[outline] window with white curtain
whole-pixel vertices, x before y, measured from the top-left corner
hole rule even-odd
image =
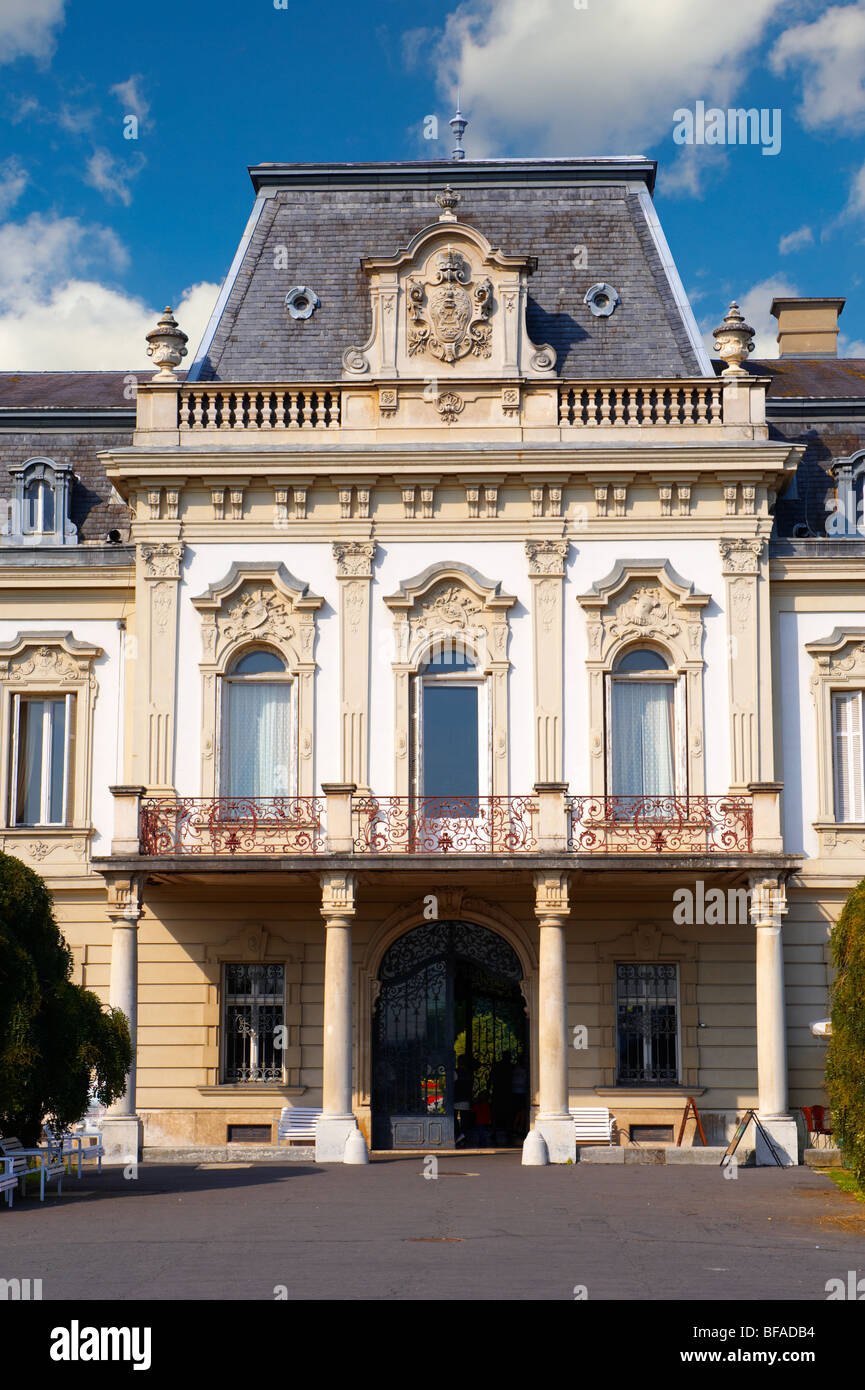
[[[477,814],[477,797],[486,790],[485,681],[478,675],[474,659],[459,640],[447,639],[438,644],[416,676],[414,710],[415,723],[414,778],[416,794],[426,798],[467,798],[466,806],[460,808],[461,814]]]
[[[12,717],[13,738],[12,747],[10,824],[14,826],[65,824],[71,819],[70,792],[73,766],[75,695],[69,694],[59,697],[26,697],[16,693],[13,698]]]
[[[25,532],[40,534],[52,533],[55,528],[55,493],[52,485],[45,477],[29,481],[24,490],[24,505],[23,528]]]
[[[608,712],[610,741],[609,792],[615,796],[675,796],[677,788],[676,678],[664,656],[651,649],[629,649],[618,659],[608,680]]]
[[[281,657],[269,650],[257,649],[239,656],[224,679],[222,722],[222,795],[237,798],[265,798],[292,794],[295,778],[292,753],[293,743],[293,699],[292,682]]]
[[[833,753],[835,821],[845,823],[865,821],[865,769],[863,765],[863,690],[833,692],[832,699]]]

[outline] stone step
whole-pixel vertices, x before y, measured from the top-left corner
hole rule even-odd
[[[146,1163],[181,1163],[186,1164],[223,1162],[227,1163],[250,1162],[263,1162],[286,1163],[314,1160],[314,1145],[265,1145],[231,1144],[219,1146],[144,1147],[142,1161]]]
[[[843,1168],[842,1152],[839,1148],[831,1147],[823,1148],[807,1148],[804,1152],[804,1165],[814,1168]]]

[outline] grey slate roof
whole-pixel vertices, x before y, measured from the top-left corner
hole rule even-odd
[[[477,161],[460,165],[444,162],[382,166],[338,166],[337,174],[316,166],[264,166],[252,171],[254,184],[269,190],[202,363],[189,374],[204,380],[267,381],[293,380],[332,381],[341,379],[343,350],[366,341],[370,328],[368,281],[360,265],[361,257],[393,254],[440,214],[433,197],[449,181],[462,193],[457,218],[474,226],[504,253],[536,256],[539,265],[529,281],[528,330],[534,341],[551,343],[558,353],[557,372],[564,377],[701,375],[700,367],[634,186],[651,187],[654,168],[650,161]],[[594,318],[582,300],[587,288],[605,280],[617,289],[623,302],[610,319]],[[292,320],[283,304],[286,292],[297,284],[309,286],[320,298],[321,306],[309,320]],[[573,268],[575,246],[586,245],[586,268]]]

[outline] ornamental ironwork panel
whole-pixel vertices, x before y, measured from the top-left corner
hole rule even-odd
[[[375,1147],[439,1147],[455,1142],[455,1104],[457,1111],[456,1138],[467,1137],[471,1103],[484,1099],[491,1105],[493,1125],[509,1133],[526,1120],[528,1095],[513,1088],[514,1077],[528,1089],[526,1018],[520,987],[522,972],[518,956],[502,938],[478,924],[458,921],[426,923],[405,933],[386,951],[379,973],[381,987],[373,1022],[373,1122]]]
[[[617,964],[616,969],[617,999],[617,1079],[620,1084],[660,1085],[677,1083],[679,1079],[678,1056],[678,972],[675,964],[642,964]]]
[[[534,850],[538,847],[532,823],[537,804],[529,797],[485,796],[441,797],[366,797],[353,799],[353,808],[356,818],[355,851],[361,853],[514,853]]]
[[[283,964],[227,963],[224,970],[224,1056],[223,1079],[229,1083],[284,1080],[282,1040],[284,1026],[285,972]]]
[[[181,855],[250,854],[277,855],[323,853],[326,847],[323,830],[325,802],[322,798],[277,796],[265,798],[249,797],[188,798],[146,798],[142,800],[139,821],[140,851],[142,855]]]
[[[753,831],[753,811],[751,798],[734,796],[601,795],[569,797],[569,849],[581,853],[683,852],[688,853],[727,852],[751,852]]]

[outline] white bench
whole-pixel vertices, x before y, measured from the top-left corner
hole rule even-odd
[[[322,1112],[318,1109],[309,1107],[284,1107],[281,1112],[278,1128],[277,1143],[281,1143],[284,1139],[289,1141],[300,1140],[309,1143],[315,1143],[317,1121]]]
[[[11,1158],[0,1158],[0,1191],[6,1191],[6,1204],[11,1207],[13,1205],[15,1189],[18,1185],[19,1180],[14,1171],[15,1160]]]
[[[570,1115],[574,1118],[576,1142],[590,1144],[601,1142],[612,1144],[613,1115],[607,1107],[589,1107],[587,1108],[569,1108]]]
[[[19,1183],[22,1194],[26,1195],[26,1181],[29,1176],[38,1174],[40,1181],[40,1200],[44,1202],[46,1182],[56,1180],[58,1196],[62,1191],[62,1178],[65,1174],[65,1167],[58,1149],[46,1148],[24,1148],[17,1137],[7,1137],[0,1140],[0,1155],[13,1160],[12,1171]],[[39,1160],[38,1167],[31,1169],[27,1160],[34,1157]]]
[[[44,1131],[48,1145],[58,1148],[62,1159],[71,1158],[73,1162],[77,1162],[77,1176],[80,1180],[82,1176],[82,1167],[84,1160],[96,1160],[99,1175],[102,1171],[102,1160],[105,1154],[100,1135],[97,1131],[90,1130],[70,1131],[58,1136],[45,1125]]]

